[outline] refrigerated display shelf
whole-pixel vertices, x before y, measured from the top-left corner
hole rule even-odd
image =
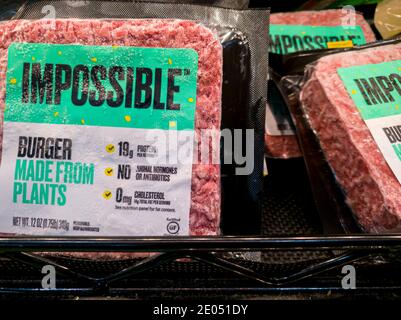
[[[97,296],[122,296],[140,298],[146,296],[166,296],[181,298],[189,297],[181,292],[208,296],[243,297],[259,297],[273,293],[282,297],[289,294],[302,293],[304,298],[319,294],[329,295],[334,294],[344,297],[359,295],[385,294],[397,297],[401,294],[401,235],[376,236],[354,235],[355,236],[255,238],[182,238],[178,239],[152,238],[145,239],[129,238],[100,239],[88,238],[73,239],[63,238],[1,238],[0,243],[1,252],[0,267],[0,295],[4,297],[17,295],[22,296],[48,297],[57,295],[67,298]],[[148,258],[118,261],[95,261],[62,257],[37,255],[37,252],[50,251],[72,251],[109,251],[156,252]],[[235,256],[232,252],[253,252],[266,251],[273,252],[277,250],[291,252],[313,251],[331,253],[331,257],[319,260],[297,261],[294,257],[286,263],[269,263],[265,261],[248,261]],[[49,264],[55,266],[57,277],[56,290],[41,289],[42,267]],[[352,264],[356,270],[357,286],[355,290],[345,290],[342,286],[342,266]]]
[[[286,160],[267,160],[269,173],[265,180],[265,193],[263,198],[260,235],[249,237],[239,236],[211,238],[79,238],[34,238],[30,237],[0,238],[0,297],[4,299],[12,298],[53,299],[61,298],[72,299],[100,298],[111,299],[121,297],[135,299],[169,297],[179,299],[220,297],[225,298],[319,299],[368,297],[400,299],[401,295],[401,235],[365,235],[361,234],[330,236],[323,235],[322,226],[315,209],[302,159]],[[104,251],[155,252],[153,256],[147,258],[116,261],[96,261],[60,256],[67,251]],[[42,289],[42,267],[48,264],[56,266],[56,289]],[[342,287],[343,265],[353,265],[356,271],[356,290],[346,290]],[[7,1],[3,2],[3,13],[0,19],[6,19],[12,16],[21,1]],[[293,3],[265,1],[265,5],[272,5],[276,11],[295,9],[302,1]],[[39,255],[38,252],[56,251],[58,255]],[[256,6],[256,1],[250,2]]]

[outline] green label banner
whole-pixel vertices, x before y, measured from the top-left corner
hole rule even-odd
[[[45,44],[21,43],[12,43],[8,51],[7,86],[5,121],[18,122],[118,127],[152,129],[162,129],[193,130],[196,106],[198,59],[197,52],[191,49],[151,48]]]
[[[366,120],[397,115],[401,114],[401,60],[396,61],[350,67],[346,68],[339,68],[338,72],[349,94],[360,112],[362,117]]]
[[[272,24],[270,27],[270,49],[272,53],[284,54],[302,51],[328,48],[327,43],[332,42],[346,41],[351,40],[354,45],[360,45],[367,44],[361,27],[357,26],[350,28],[345,28],[341,26],[317,26],[295,25],[282,25]]]

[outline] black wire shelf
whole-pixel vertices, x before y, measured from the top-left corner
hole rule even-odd
[[[314,249],[320,250],[329,249],[350,249],[361,250],[365,249],[386,251],[391,250],[401,250],[401,234],[384,234],[382,235],[356,235],[320,236],[276,237],[240,237],[236,236],[214,237],[100,237],[48,237],[30,236],[4,237],[0,238],[0,252],[22,251],[35,252],[57,251],[66,252],[70,251],[79,252],[114,252],[118,251],[131,252],[149,252],[208,251],[241,251],[285,249],[297,250]]]
[[[162,296],[182,298],[190,296],[203,297],[261,297],[282,298],[286,297],[309,298],[315,296],[322,298],[333,297],[345,298],[365,295],[396,298],[401,296],[401,235],[348,235],[350,236],[310,237],[243,237],[191,238],[187,237],[173,238],[86,238],[36,237],[0,238],[0,296],[6,298],[23,296],[37,299],[47,298],[123,297],[137,299]],[[299,261],[293,257],[287,262],[273,263],[261,255],[256,259],[250,260],[240,254],[252,252],[282,252],[315,251],[326,254],[325,258],[308,261]],[[152,253],[140,258],[136,257],[132,259],[101,261],[76,258],[62,255],[68,252],[133,252]],[[357,271],[357,288],[353,290],[345,290],[340,283],[342,278],[341,267],[348,264],[353,265]],[[51,264],[57,269],[57,287],[53,289],[41,289],[41,267]]]

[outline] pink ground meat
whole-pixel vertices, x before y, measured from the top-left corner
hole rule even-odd
[[[381,47],[337,54],[325,57],[319,60],[315,67],[311,77],[302,90],[300,99],[310,124],[319,139],[321,147],[329,164],[332,168],[340,185],[345,192],[347,202],[355,214],[362,227],[368,232],[379,232],[391,230],[400,226],[401,214],[401,191],[400,184],[389,167],[349,94],[347,92],[337,72],[337,68],[380,63],[401,59],[401,45],[389,45]]]
[[[326,26],[340,26],[343,20],[344,14],[341,10],[324,10],[322,11],[306,11],[286,13],[276,13],[271,15],[270,20],[270,24],[297,25]],[[266,134],[265,136],[266,154],[271,157],[278,158],[294,158],[302,155],[296,138],[294,135],[274,136]],[[372,30],[369,25],[360,13],[356,13],[356,24],[362,28],[367,43],[375,41],[377,40]]]
[[[268,157],[275,158],[285,159],[301,157],[302,155],[301,151],[299,147],[297,139],[294,135],[286,135],[276,136],[265,134],[265,152]]]

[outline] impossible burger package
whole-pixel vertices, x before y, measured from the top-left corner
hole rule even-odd
[[[349,49],[340,49],[322,54],[313,62],[307,65],[304,76],[293,75],[283,78],[280,85],[288,101],[297,130],[307,166],[315,199],[327,233],[352,232],[399,232],[401,209],[399,201],[400,179],[398,170],[400,158],[399,142],[401,89],[400,58],[401,48],[399,40],[391,40]]]
[[[24,5],[13,20],[0,24],[1,49],[0,62],[0,103],[2,110],[0,183],[3,191],[1,195],[0,232],[8,234],[75,236],[211,236],[235,230],[237,216],[232,211],[231,198],[241,199],[240,205],[252,210],[241,233],[257,233],[262,185],[264,104],[266,100],[267,58],[267,36],[260,32],[268,27],[268,11],[236,10],[181,4],[87,1],[84,5],[72,7],[70,1],[42,1]],[[43,7],[53,8],[57,14],[55,19],[44,18]],[[246,158],[240,158],[243,144],[248,144]],[[242,119],[233,119],[234,112],[244,114]]]
[[[286,13],[276,13],[271,15],[270,34],[270,52],[272,61],[276,61],[280,64],[279,60],[285,55],[297,52],[349,46],[360,45],[375,41],[375,36],[369,25],[364,19],[362,14],[354,11],[346,11],[339,9],[334,10],[312,11],[305,11]],[[266,112],[266,133],[265,137],[266,155],[273,158],[293,158],[302,156],[297,140],[294,127],[285,104],[277,88],[278,82],[284,74],[280,74],[279,65],[271,62],[268,101]]]

